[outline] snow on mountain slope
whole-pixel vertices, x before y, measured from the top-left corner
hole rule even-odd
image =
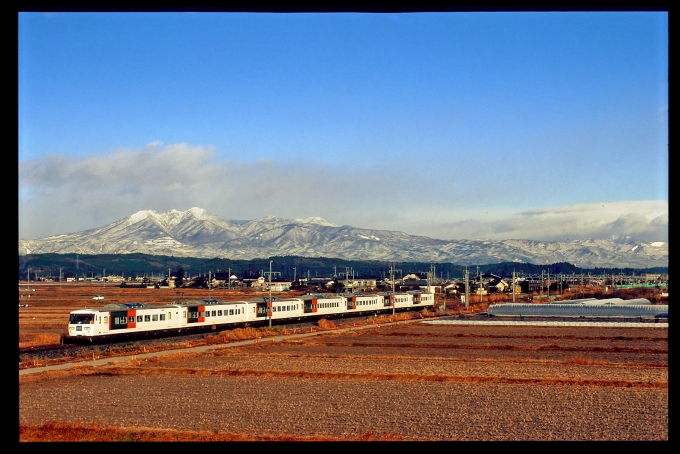
[[[144,210],[105,226],[71,234],[59,235],[33,240],[19,240],[19,254],[34,253],[80,253],[84,254],[139,253],[162,255],[248,259],[280,255],[321,256],[360,260],[447,262],[464,265],[473,265],[512,261],[541,264],[546,263],[568,262],[583,267],[627,267],[644,268],[656,266],[668,266],[668,242],[642,243],[629,238],[616,238],[612,240],[575,240],[568,242],[552,242],[525,240],[460,240],[448,241],[410,235],[403,232],[355,228],[348,225],[338,226],[319,217],[292,220],[269,216],[259,220],[243,221],[227,221],[203,209],[195,207],[185,211],[171,210],[167,212]]]

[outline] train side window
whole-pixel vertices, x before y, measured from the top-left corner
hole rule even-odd
[[[140,323],[142,322],[143,318],[141,315],[137,315],[137,322]]]
[[[158,321],[158,314],[153,314],[152,317],[152,321]]]
[[[229,310],[229,315],[234,315],[234,310],[232,309]]]
[[[160,314],[160,321],[164,321],[165,319],[165,314]]]
[[[222,316],[222,310],[218,310],[217,313],[218,316]]]
[[[146,322],[150,322],[151,320],[151,316],[149,315],[145,315],[144,317],[144,321]]]
[[[133,316],[129,316],[128,319],[128,323],[134,323],[135,321],[135,317]]]
[[[212,316],[216,316],[216,312],[214,309],[212,312]]]
[[[104,323],[107,324],[108,322],[108,316],[104,316]]]

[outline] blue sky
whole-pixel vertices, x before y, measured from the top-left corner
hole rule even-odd
[[[590,237],[630,236],[651,242],[668,238],[668,13],[589,13],[415,13],[387,14],[113,13],[19,13],[19,238],[37,238],[98,227],[144,209],[161,211],[202,207],[227,219],[256,219],[271,214],[288,218],[319,216],[340,225],[393,230],[445,239],[477,238],[562,240]]]

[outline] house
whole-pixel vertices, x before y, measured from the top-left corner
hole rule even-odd
[[[234,287],[238,282],[238,277],[232,273],[231,275],[227,272],[216,272],[212,274],[212,278],[211,285],[214,287]]]
[[[413,273],[410,273],[404,276],[403,276],[402,280],[405,284],[407,281],[416,280],[427,280],[428,278],[428,273],[424,272],[417,272]]]
[[[373,290],[377,287],[377,278],[365,277],[367,278],[360,278],[339,280],[340,283],[343,284],[346,291],[354,292],[356,291],[363,292]]]
[[[269,290],[271,285],[271,291],[274,292],[287,291],[291,289],[292,281],[279,278],[271,279],[271,283],[267,280],[264,284],[265,286],[265,290]]]

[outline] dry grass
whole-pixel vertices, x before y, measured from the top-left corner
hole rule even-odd
[[[633,347],[577,347],[563,346],[555,344],[533,346],[521,345],[486,345],[474,344],[470,345],[460,344],[440,344],[418,343],[391,343],[380,344],[380,348],[391,349],[393,348],[402,349],[408,348],[413,349],[440,349],[473,350],[501,350],[524,351],[538,351],[591,352],[630,353],[663,354],[668,354],[668,349],[639,348]],[[314,343],[317,345],[323,345],[335,347],[372,347],[376,344],[367,342],[348,342],[326,341],[319,340]]]
[[[320,329],[327,330],[335,329],[337,327],[335,323],[326,319],[321,319],[318,321],[318,325]]]
[[[24,335],[23,339],[19,340],[19,348],[26,348],[32,346],[40,346],[55,345],[60,343],[61,335],[54,333],[33,334]]]
[[[210,376],[224,376],[290,378],[313,378],[327,380],[373,380],[444,382],[467,383],[498,383],[518,385],[560,385],[581,386],[632,387],[668,389],[668,382],[662,382],[619,380],[608,380],[557,378],[514,378],[498,376],[462,376],[440,375],[398,374],[322,372],[262,370],[251,370],[247,369],[233,370],[221,369],[223,370],[187,368],[174,368],[152,367],[147,368],[127,367],[111,367],[104,370],[94,371],[95,375],[187,375]]]
[[[42,425],[21,425],[19,429],[19,442],[47,441],[66,442],[119,442],[123,441],[152,442],[202,442],[249,441],[296,441],[300,442],[339,441],[397,441],[403,439],[399,435],[391,433],[379,434],[370,432],[347,438],[338,438],[319,435],[315,436],[303,437],[288,435],[268,435],[238,434],[219,432],[195,432],[168,430],[119,428],[105,427],[94,424],[74,424],[59,422],[49,422]]]
[[[588,359],[580,355],[565,359],[545,359],[523,358],[504,359],[494,358],[481,358],[469,359],[465,357],[448,358],[438,357],[428,357],[427,361],[431,363],[452,362],[463,362],[529,364],[562,365],[576,365],[599,366],[630,368],[668,368],[668,364],[630,362],[626,363]],[[306,359],[316,359],[360,360],[387,361],[409,361],[423,359],[419,357],[396,355],[387,356],[375,355],[327,354],[281,353],[266,352],[268,353],[248,353],[247,357],[268,357]],[[211,352],[212,356],[244,358],[244,352],[231,352],[224,350],[217,352]]]

